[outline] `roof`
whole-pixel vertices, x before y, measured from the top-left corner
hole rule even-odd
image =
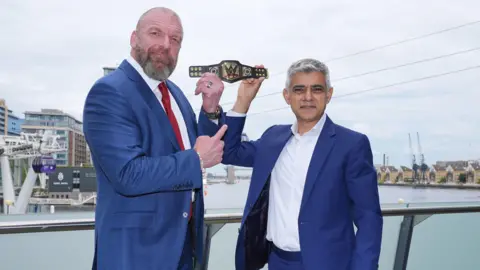
[[[73,116],[60,110],[56,109],[41,109],[41,111],[25,111],[24,114],[27,115],[27,114],[32,115],[59,115],[66,116],[73,119],[77,122],[81,124],[83,122],[77,119]]]

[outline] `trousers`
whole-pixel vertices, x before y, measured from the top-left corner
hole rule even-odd
[[[187,225],[187,230],[181,257],[179,263],[178,270],[193,270],[194,255],[193,250],[192,239],[193,235],[192,231],[193,227],[192,225],[192,221],[190,221],[188,227]]]
[[[301,256],[301,252],[295,252],[285,251],[280,249],[272,244],[272,250],[269,256],[268,263],[268,270],[304,270]]]

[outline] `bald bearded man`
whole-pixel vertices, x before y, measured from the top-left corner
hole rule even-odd
[[[193,269],[194,261],[201,264],[204,208],[202,187],[206,176],[205,169],[220,163],[223,152],[222,138],[227,128],[223,124],[221,108],[218,104],[224,88],[222,81],[213,74],[205,74],[198,82],[194,93],[204,96],[198,124],[193,109],[183,93],[169,78],[176,66],[183,37],[183,29],[179,16],[168,8],[153,8],[142,15],[130,37],[131,53],[116,70],[96,82],[88,93],[84,109],[84,130],[86,139],[92,153],[93,162],[96,169],[98,190],[95,220],[95,252],[93,269],[109,270],[158,269]]]

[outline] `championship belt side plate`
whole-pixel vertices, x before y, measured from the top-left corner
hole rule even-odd
[[[223,81],[229,83],[233,83],[242,80],[250,78],[257,78],[264,77],[266,80],[269,76],[267,68],[257,68],[245,65],[236,60],[222,60],[219,64],[200,66],[189,66],[189,76],[193,78],[194,77],[201,77],[203,73],[209,72],[215,74]]]

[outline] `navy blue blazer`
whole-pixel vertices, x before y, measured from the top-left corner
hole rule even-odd
[[[154,94],[140,75],[127,61],[123,61],[119,68],[110,74],[98,80],[93,86],[87,96],[84,108],[84,133],[92,154],[92,158],[97,174],[97,182],[98,190],[95,217],[95,251],[93,269],[113,269],[117,270],[146,269],[176,269],[182,252],[187,227],[193,188],[195,190],[196,202],[194,212],[195,255],[198,263],[201,263],[203,250],[203,225],[204,207],[203,188],[199,157],[193,149],[181,151],[167,116]],[[180,89],[172,81],[167,81],[167,86],[180,108],[186,123],[192,148],[198,135],[214,136],[219,127],[200,112],[198,127],[193,109]]]
[[[376,171],[373,164],[372,152],[368,138],[364,135],[335,124],[328,117],[315,147],[307,175],[298,222],[301,251],[304,268],[308,270],[370,270],[377,269],[380,252],[383,222],[379,199]],[[292,134],[290,125],[281,125],[273,126],[266,130],[258,141],[241,142],[241,136],[246,117],[226,117],[226,123],[229,127],[224,137],[225,147],[222,163],[253,168],[251,180],[236,247],[236,270],[261,269],[267,262],[272,243],[266,240],[266,227],[268,220],[268,206],[270,174],[282,150]],[[354,223],[358,229],[354,234]]]

